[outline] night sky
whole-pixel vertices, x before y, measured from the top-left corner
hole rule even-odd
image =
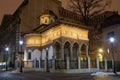
[[[16,10],[23,0],[0,0],[0,23],[4,14],[13,14],[15,10]],[[120,14],[120,7],[119,3],[120,5],[120,0],[112,0],[112,4],[110,9],[108,10],[112,10],[119,11]],[[63,6],[65,7],[67,5],[67,1],[69,0],[61,0],[63,3],[64,1]]]

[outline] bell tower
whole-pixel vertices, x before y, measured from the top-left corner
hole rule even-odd
[[[48,25],[54,22],[57,18],[57,16],[53,13],[54,12],[50,10],[46,10],[40,15],[39,20],[40,18],[40,25]]]

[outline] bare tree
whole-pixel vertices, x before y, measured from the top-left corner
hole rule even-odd
[[[110,6],[111,0],[70,0],[70,2],[69,6],[73,11],[78,13],[81,14],[81,15],[83,19],[82,19],[85,24],[88,25],[88,22],[90,18],[97,15],[105,10],[107,6],[108,8],[109,4]]]

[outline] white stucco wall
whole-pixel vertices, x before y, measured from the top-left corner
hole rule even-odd
[[[31,52],[31,61],[35,60],[37,60],[35,59],[40,60],[41,57],[43,61],[44,60],[46,59],[46,48],[43,48],[42,51],[41,51],[37,49],[33,50],[33,51],[29,49],[28,51],[26,50],[23,52],[25,53],[24,56],[24,61],[28,61],[28,52]],[[54,47],[50,46],[48,48],[48,59],[52,59],[53,57],[53,48]]]
[[[42,60],[45,60],[46,56],[46,52],[44,48],[42,51]]]
[[[50,46],[48,52],[48,59],[52,59],[53,57],[53,48],[54,47]]]
[[[40,50],[36,49],[31,53],[31,60],[35,60],[35,59],[39,60],[40,58],[40,54],[41,54]]]

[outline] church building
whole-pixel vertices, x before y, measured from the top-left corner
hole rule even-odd
[[[81,17],[80,15],[73,12],[69,11],[65,9],[61,6],[61,2],[56,0],[50,0],[50,3],[52,4],[48,4],[47,0],[35,0],[34,3],[34,11],[35,15],[39,15],[38,14],[40,15],[32,19],[36,18],[37,19],[35,23],[33,23],[35,21],[34,20],[30,23],[28,24],[32,24],[32,23],[35,25],[30,25],[33,29],[32,28],[31,32],[25,34],[24,37],[24,60],[23,58],[24,64],[24,69],[27,70],[32,69],[41,71],[60,72],[65,72],[69,73],[76,72],[74,73],[87,72],[92,72],[102,70],[107,70],[106,60],[102,55],[97,53],[95,54],[90,54],[89,51],[89,38],[88,40],[89,27],[80,22],[82,18]],[[22,12],[21,19],[24,18],[24,12],[26,12],[27,8],[26,10]],[[25,7],[29,6],[32,1],[28,0],[28,4]],[[35,8],[35,4],[38,5],[36,4],[41,3],[40,7],[36,6]],[[39,12],[35,10],[40,10],[40,12]],[[22,23],[19,25],[23,25],[23,23]],[[30,17],[28,18],[33,18],[31,17]],[[37,25],[35,24],[36,22],[37,24]],[[28,29],[29,28],[25,29],[28,30]]]
[[[91,53],[89,47],[90,49],[89,40],[89,32],[91,29],[91,27],[87,26],[81,22],[82,19],[80,15],[71,11],[67,10],[62,7],[62,3],[58,0],[24,0],[23,2],[15,12],[12,16],[11,22],[8,27],[9,30],[9,27],[11,31],[14,30],[14,33],[7,38],[4,39],[6,39],[6,43],[4,44],[8,44],[12,46],[12,50],[8,52],[11,54],[11,60],[13,64],[15,64],[16,67],[20,67],[19,64],[21,57],[23,62],[23,66],[22,66],[24,71],[28,70],[32,70],[48,72],[54,72],[75,73],[95,72],[100,71],[111,71],[112,69],[112,58],[108,61],[106,57],[104,56],[104,52],[101,50],[94,50],[94,53]],[[21,38],[24,42],[23,46],[18,44],[20,43],[18,43]],[[23,54],[19,54],[20,52],[25,53]],[[3,22],[6,23],[7,19]],[[91,45],[93,46],[91,47],[97,47],[95,46]],[[15,44],[13,46],[12,42],[13,43]],[[1,36],[3,35],[1,32]],[[13,39],[12,37],[14,35]],[[3,40],[2,39],[1,44]]]

